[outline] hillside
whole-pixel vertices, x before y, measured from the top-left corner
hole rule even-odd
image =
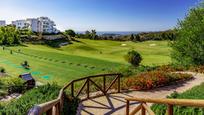
[[[142,64],[147,65],[157,65],[166,64],[170,61],[169,52],[170,48],[167,45],[167,41],[150,41],[138,43],[130,42],[103,41],[87,40],[79,40],[82,42],[74,42],[74,44],[66,46],[56,49],[49,47],[41,45],[37,45],[25,44],[25,46],[7,47],[6,50],[0,50],[0,66],[5,67],[8,73],[12,74],[12,76],[16,76],[22,73],[27,72],[31,72],[34,77],[39,81],[44,82],[42,83],[49,82],[56,82],[62,85],[73,79],[75,79],[84,76],[102,73],[106,73],[113,70],[129,65],[124,59],[123,57],[129,49],[134,49],[138,51],[142,54],[143,58]],[[32,68],[28,70],[21,67],[19,64],[26,60]],[[12,55],[10,50],[13,50]]]

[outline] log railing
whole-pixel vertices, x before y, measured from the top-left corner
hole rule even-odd
[[[161,99],[145,98],[125,98],[127,102],[126,109],[126,115],[134,115],[139,112],[141,112],[141,115],[145,115],[146,113],[146,112],[150,115],[155,115],[154,113],[146,103],[151,103],[162,104],[166,104],[167,106],[167,115],[173,115],[173,107],[174,105],[183,106],[200,107],[204,108],[204,100],[200,100],[184,99]],[[131,101],[135,101],[141,103],[135,108],[130,113],[130,106],[129,108],[130,102]]]
[[[86,87],[86,98],[91,98],[90,96],[91,90],[90,92],[90,87],[91,85],[95,86],[98,90],[102,92],[102,95],[97,95],[99,96],[106,95],[113,85],[117,82],[117,92],[120,92],[120,79],[122,75],[120,74],[102,74],[100,75],[90,76],[74,80],[73,80],[63,87],[60,91],[58,98],[42,104],[37,105],[30,109],[28,115],[41,115],[45,113],[48,115],[60,115],[61,111],[62,111],[64,102],[63,101],[66,88],[67,89],[70,87],[71,96],[73,97],[77,97],[81,94],[83,89]],[[75,94],[76,91],[74,90],[77,89],[73,86],[78,82],[80,82],[81,81],[85,81],[85,82],[80,89],[76,95]],[[93,80],[95,78],[102,78],[102,87]],[[109,77],[114,77],[113,81],[111,82],[109,86],[107,86],[107,80],[105,80]]]

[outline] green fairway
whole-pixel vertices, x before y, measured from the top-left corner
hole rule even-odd
[[[26,44],[26,46],[9,47],[4,50],[0,49],[0,66],[6,67],[7,72],[15,76],[25,72],[31,72],[34,77],[38,80],[44,83],[47,82],[56,82],[63,85],[71,80],[84,76],[97,74],[102,73],[106,73],[110,70],[120,68],[129,64],[124,60],[123,56],[127,53],[128,50],[133,49],[137,50],[142,54],[143,60],[142,64],[147,65],[157,65],[166,64],[170,62],[169,52],[170,48],[167,45],[167,41],[150,41],[138,43],[129,42],[107,41],[102,41],[88,40],[80,39],[81,42],[74,42],[73,44],[56,49],[41,45],[34,45]],[[19,64],[26,60],[32,68],[28,70],[21,67]],[[10,54],[10,49],[13,50],[13,54]],[[20,48],[20,53],[14,52],[19,50]]]
[[[65,51],[69,54],[95,58],[97,59],[101,59],[124,64],[127,64],[123,57],[129,50],[133,49],[137,51],[142,54],[143,59],[142,64],[145,65],[159,65],[166,64],[170,62],[171,62],[170,55],[170,47],[168,47],[168,42],[166,41],[149,41],[137,43],[129,41],[122,42],[114,41],[100,40],[96,40],[80,39],[81,43],[75,43],[72,45],[60,48],[60,50]]]

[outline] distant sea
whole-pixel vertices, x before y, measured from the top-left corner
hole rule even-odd
[[[137,34],[141,32],[137,31],[99,31],[98,30],[97,35],[110,34],[123,35]],[[86,32],[84,31],[79,31],[76,33],[80,33],[84,34]]]

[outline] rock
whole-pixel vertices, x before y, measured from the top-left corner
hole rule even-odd
[[[11,94],[7,96],[3,97],[5,98],[0,99],[0,101],[9,101],[13,99],[17,99],[21,97],[22,95],[18,93],[14,93],[12,94]]]

